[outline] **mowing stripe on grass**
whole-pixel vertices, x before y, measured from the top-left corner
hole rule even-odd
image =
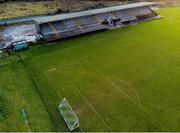
[[[25,106],[19,103],[24,103],[22,101],[24,101],[24,99],[22,99],[20,97],[16,97],[16,101],[20,107],[20,108],[22,108],[22,106]],[[30,127],[29,121],[27,120],[27,118],[25,119],[25,122],[28,132],[31,132],[32,131]],[[16,67],[13,67],[14,68],[14,72],[11,73],[13,75],[18,78],[19,77],[19,74],[17,73],[17,71],[16,71]],[[21,86],[19,86],[19,84],[17,84],[16,80],[12,80],[13,81],[13,83],[15,86],[19,86],[20,88]],[[18,94],[18,91],[16,90],[16,94]],[[12,76],[13,77],[13,76]],[[21,102],[20,101],[21,101]]]
[[[41,101],[46,110],[47,113],[50,121],[52,122],[53,126],[54,130],[55,129],[55,125],[53,119],[49,116],[51,116],[49,111],[43,99],[43,97],[39,90],[38,85],[37,87],[36,81],[35,81],[33,76],[31,72],[30,74],[29,66],[28,68],[27,65],[24,61],[19,54],[19,58],[21,58],[22,59],[21,62],[24,67],[27,74],[31,82],[34,87],[33,87],[37,93],[40,98]],[[35,60],[32,60],[32,62],[35,62]],[[35,58],[30,58],[33,59]]]
[[[32,59],[37,63],[35,64],[39,64],[38,65],[46,78],[50,84],[53,89],[54,89],[57,94],[59,98],[62,98],[62,96],[59,92],[59,90],[58,92],[55,86],[54,86],[49,78],[46,74],[43,68],[39,62],[37,58],[34,58],[36,59]]]

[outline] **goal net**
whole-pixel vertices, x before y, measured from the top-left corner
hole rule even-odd
[[[60,112],[70,131],[72,131],[77,128],[79,127],[79,120],[76,115],[73,111],[69,104],[65,98],[63,98],[58,107],[58,109]]]

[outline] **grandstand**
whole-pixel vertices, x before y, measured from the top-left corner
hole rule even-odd
[[[138,3],[129,4],[98,9],[94,9],[86,11],[76,12],[72,13],[62,14],[52,16],[48,16],[35,19],[35,20],[39,33],[41,33],[46,41],[51,41],[55,40],[74,36],[91,32],[101,30],[103,30],[116,27],[120,27],[125,26],[130,24],[152,19],[157,18],[158,15],[150,8],[155,5],[155,3],[145,2],[140,2]]]

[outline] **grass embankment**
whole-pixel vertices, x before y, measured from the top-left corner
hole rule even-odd
[[[38,15],[42,15],[55,13],[68,12],[78,11],[86,9],[94,8],[94,7],[98,8],[107,6],[111,6],[115,4],[121,4],[121,2],[119,1],[94,1],[88,0],[84,1],[80,0],[52,0],[54,1],[49,1],[31,2],[22,2],[14,1],[16,2],[11,2],[0,4],[0,19],[13,18],[20,17],[24,17]]]
[[[0,131],[27,131],[29,130],[27,125],[26,124],[22,114],[22,109],[24,109],[27,113],[27,117],[30,125],[30,129],[33,131],[50,131],[54,130],[54,127],[44,106],[30,78],[27,72],[22,63],[17,61],[17,57],[16,56],[8,58],[2,61],[1,59],[0,64],[0,70],[1,68],[0,77],[1,80],[0,83]]]
[[[60,4],[60,2],[58,1],[42,1],[38,2],[9,2],[1,4],[0,5],[0,19],[12,18],[21,17],[31,16],[35,15],[39,15],[55,12],[58,8],[59,10]]]

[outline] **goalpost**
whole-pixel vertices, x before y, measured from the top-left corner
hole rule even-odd
[[[79,120],[76,115],[73,111],[71,107],[65,98],[63,98],[58,107],[58,109],[60,112],[70,131],[72,131],[77,128],[79,127]]]

